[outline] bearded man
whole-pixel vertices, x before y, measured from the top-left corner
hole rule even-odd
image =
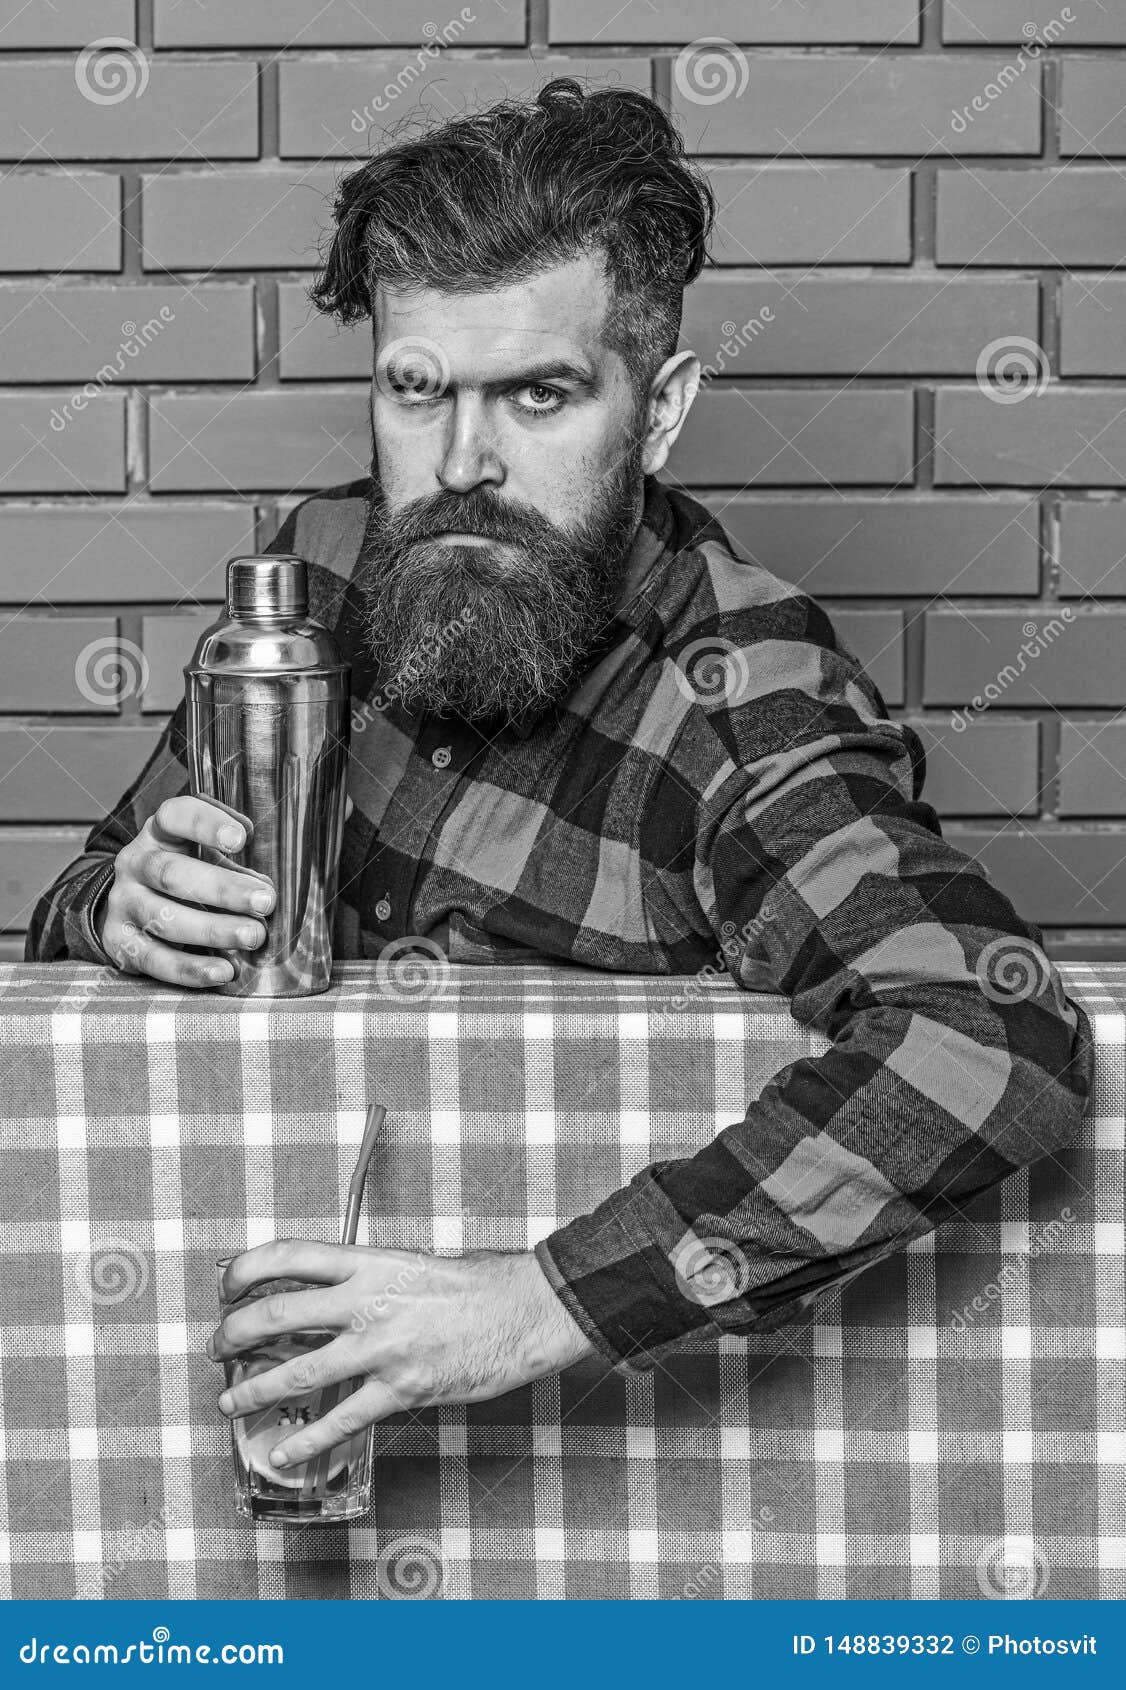
[[[327,1327],[338,1335],[317,1353],[318,1385],[365,1376],[358,1393],[278,1446],[275,1463],[298,1462],[404,1407],[492,1398],[593,1353],[644,1368],[689,1334],[763,1331],[805,1314],[824,1293],[939,1224],[985,1188],[1076,1137],[1092,1081],[1091,1029],[1027,924],[981,868],[950,845],[921,795],[925,758],[813,599],[740,553],[710,513],[659,475],[689,414],[702,366],[678,345],[683,291],[702,269],[715,206],[667,117],[644,95],[556,81],[528,103],[506,102],[397,145],[348,174],[336,200],[333,242],[311,298],[342,323],[373,320],[372,473],[302,502],[270,548],[310,561],[314,613],[334,629],[353,668],[355,728],[334,943],[338,958],[373,958],[409,938],[458,962],[552,959],[625,973],[694,974],[718,957],[742,987],[786,993],[796,1020],[832,1041],[827,1053],[792,1063],[695,1157],[657,1164],[526,1252],[444,1256],[281,1240],[244,1252],[227,1272],[231,1301],[256,1279],[292,1274],[311,1288],[231,1313],[208,1347],[226,1358],[280,1332]],[[223,949],[261,945],[266,934],[246,878],[213,857],[240,849],[250,824],[188,794],[182,705],[145,771],[36,908],[26,955],[108,962],[181,988],[204,988],[230,977]],[[309,1386],[294,1360],[223,1393],[224,1412],[259,1410]],[[989,971],[996,957],[1019,951],[1036,962],[1036,989],[1007,996]],[[687,1295],[678,1264],[705,1237],[718,1258],[706,1295]],[[727,1283],[720,1270],[727,1245],[745,1269]]]

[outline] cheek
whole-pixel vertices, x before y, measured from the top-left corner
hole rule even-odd
[[[545,430],[540,437],[523,430],[508,444],[505,454],[508,471],[507,488],[510,496],[528,501],[555,524],[571,524],[592,507],[605,474],[615,466],[618,458],[608,442],[593,439],[591,429],[579,427],[573,431]]]
[[[418,429],[407,429],[381,415],[377,408],[372,409],[372,431],[376,463],[380,484],[393,505],[398,505],[408,500],[433,491],[439,459],[437,443],[427,440]]]

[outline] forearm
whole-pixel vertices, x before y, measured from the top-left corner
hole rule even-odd
[[[846,1049],[795,1062],[769,1083],[744,1116],[693,1157],[648,1167],[594,1210],[552,1233],[536,1250],[542,1266],[571,1315],[608,1360],[648,1367],[691,1332],[745,1334],[803,1319],[827,1293],[961,1212],[965,1204],[1017,1170],[1075,1141],[1094,1064],[1089,1023],[1082,1010],[1071,1005],[1075,1021],[1027,1012],[1010,1032],[1013,1046],[1036,1046],[1036,1057],[988,1051],[976,1062],[960,1038],[935,1026],[931,1054],[912,1045],[911,1012],[888,1010],[859,1020]],[[976,1121],[960,1120],[921,1087],[934,1088],[943,1065],[954,1082],[947,1099]],[[1002,1055],[1009,1075],[998,1093]]]

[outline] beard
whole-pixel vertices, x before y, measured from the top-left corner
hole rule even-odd
[[[510,720],[555,703],[566,694],[612,624],[639,515],[643,475],[639,442],[601,483],[590,511],[576,526],[558,526],[531,507],[499,496],[491,487],[478,487],[466,496],[444,491],[391,512],[375,475],[359,576],[368,643],[384,681],[408,710],[458,714],[467,721]],[[482,536],[488,543],[459,544],[437,539],[444,531]]]

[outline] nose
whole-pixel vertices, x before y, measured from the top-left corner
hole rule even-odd
[[[505,480],[504,466],[488,426],[488,420],[483,405],[472,394],[460,393],[452,409],[448,436],[438,472],[438,480],[445,490],[465,495],[481,485],[500,486]]]

